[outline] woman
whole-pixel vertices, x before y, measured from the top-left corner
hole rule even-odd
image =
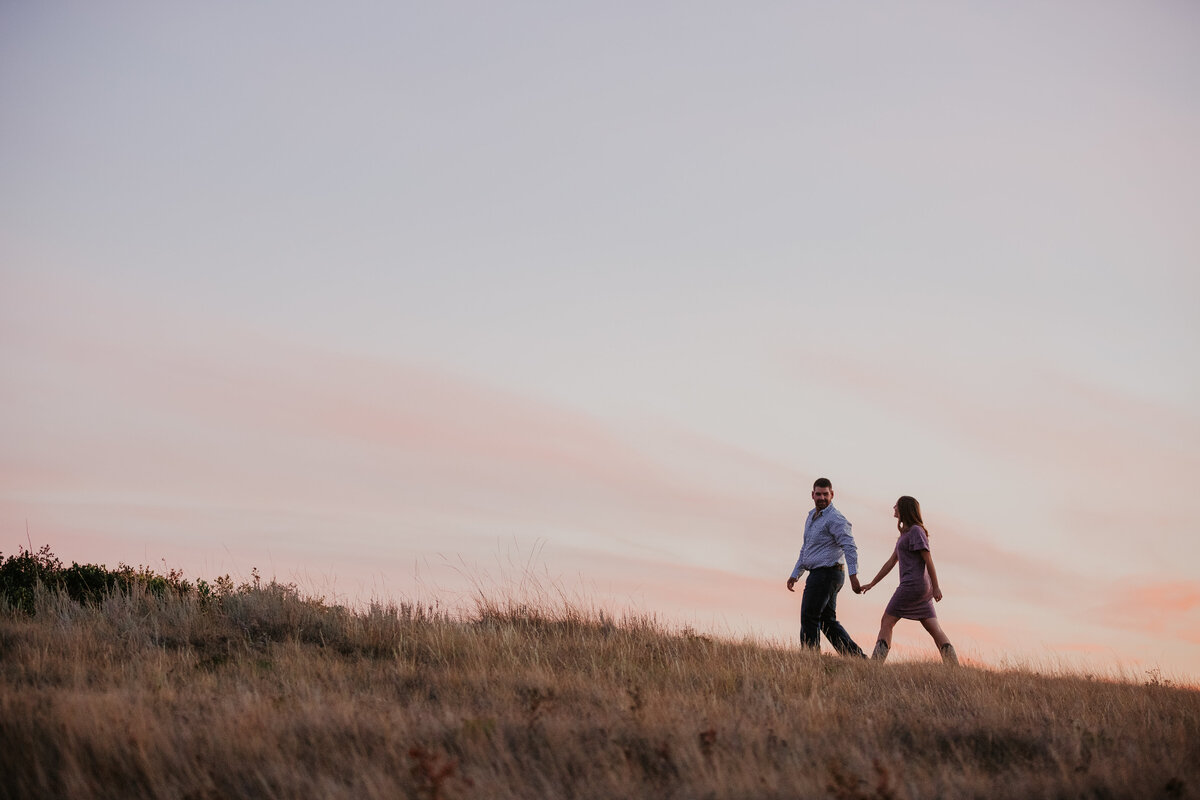
[[[880,661],[885,660],[890,649],[893,628],[901,618],[918,620],[934,639],[945,663],[958,664],[956,651],[937,621],[933,601],[940,601],[942,597],[918,501],[912,497],[902,495],[893,508],[900,534],[893,553],[872,581],[861,588],[864,593],[886,576],[899,561],[900,567],[900,582],[882,616],[880,629],[872,658]]]

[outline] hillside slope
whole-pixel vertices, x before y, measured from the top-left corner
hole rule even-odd
[[[481,604],[474,614],[460,618],[417,606],[381,607],[353,613],[274,583],[157,592],[138,582],[87,602],[59,590],[37,589],[28,612],[6,603],[0,613],[0,798],[439,798],[866,798],[1191,797],[1200,792],[1200,692],[1152,680],[1149,685],[916,663],[879,664],[672,631],[646,618],[619,620],[571,608]]]

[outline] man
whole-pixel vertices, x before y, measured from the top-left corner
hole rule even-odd
[[[836,598],[845,581],[846,568],[849,572],[852,590],[857,594],[862,591],[857,574],[857,549],[851,534],[851,525],[832,504],[834,494],[831,482],[826,478],[819,478],[814,483],[812,493],[814,507],[806,519],[801,553],[787,582],[787,589],[794,592],[794,585],[806,570],[810,573],[803,590],[801,606],[801,642],[803,646],[820,649],[819,632],[823,632],[838,653],[866,658],[865,654],[851,638],[836,618]]]

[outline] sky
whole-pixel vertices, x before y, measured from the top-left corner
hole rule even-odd
[[[943,592],[939,619],[966,661],[1200,682],[1200,357],[1200,7],[1188,2],[936,3],[264,3],[4,3],[0,23],[0,553],[47,544],[65,561],[180,568],[191,578],[262,573],[344,602],[417,600],[458,607],[475,597],[532,594],[731,636],[798,645],[799,596],[786,591],[815,477],[828,476],[857,540],[864,582],[889,558],[897,533],[890,509],[903,493],[921,501]],[[838,616],[868,651],[896,573],[866,595],[840,594]],[[934,658],[933,644],[915,623],[899,625],[897,658]]]

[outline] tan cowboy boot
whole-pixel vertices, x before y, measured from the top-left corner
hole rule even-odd
[[[882,640],[878,640],[875,646],[872,656],[871,655],[872,660],[885,661],[890,649],[889,644]]]
[[[955,649],[951,643],[948,642],[941,646],[940,650],[944,664],[957,666],[959,662],[958,661]]]

